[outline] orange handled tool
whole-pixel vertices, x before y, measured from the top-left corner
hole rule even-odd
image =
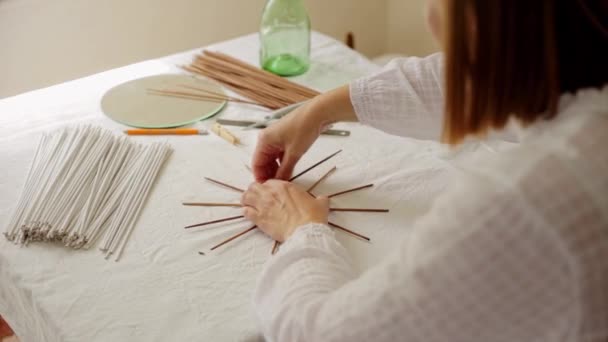
[[[193,129],[130,129],[123,131],[129,135],[205,135],[209,133],[205,130]]]

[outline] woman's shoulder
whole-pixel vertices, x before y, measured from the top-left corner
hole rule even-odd
[[[608,255],[608,154],[605,149],[608,144],[608,86],[601,90],[591,90],[562,98],[559,115],[550,121],[535,124],[526,129],[526,134],[521,142],[501,152],[493,153],[486,158],[480,158],[475,164],[468,164],[462,179],[469,184],[485,184],[479,187],[481,200],[486,202],[494,198],[502,199],[504,203],[518,202],[522,205],[506,205],[512,211],[504,213],[514,218],[518,217],[534,222],[535,228],[543,230],[557,238],[563,246],[565,252],[583,268],[600,267],[604,272],[608,271],[608,265],[588,264],[589,260],[605,259]]]
[[[608,143],[608,85],[602,89],[588,89],[580,91],[576,94],[562,96],[558,113],[554,118],[536,122],[525,128],[519,128],[520,142],[495,153],[488,153],[466,169],[471,173],[481,175],[504,186],[520,190],[538,188],[544,184],[568,191],[578,190],[595,192],[592,188],[607,190],[608,182],[608,154],[604,152]]]

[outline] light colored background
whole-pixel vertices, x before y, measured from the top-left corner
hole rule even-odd
[[[4,0],[0,0],[0,98],[47,86],[136,62],[206,45],[256,31],[265,0]],[[391,52],[412,55],[424,55],[437,50],[424,24],[424,0],[305,0],[313,22],[313,28],[341,40],[351,31],[355,33],[358,50],[370,58]]]

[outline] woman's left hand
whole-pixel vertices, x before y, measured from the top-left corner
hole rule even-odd
[[[289,238],[298,227],[310,223],[327,223],[329,212],[329,199],[325,197],[315,198],[298,186],[288,182],[276,180],[269,180],[262,184],[254,182],[243,195],[241,201],[244,206],[244,216],[255,223],[264,232],[277,241],[282,242]]]

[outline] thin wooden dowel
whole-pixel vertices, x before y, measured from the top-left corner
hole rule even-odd
[[[149,94],[165,96],[169,96],[190,97],[194,99],[208,100],[212,100],[224,102],[225,101],[241,103],[259,106],[261,104],[258,103],[230,97],[225,96],[205,95],[202,94],[183,91],[168,90],[164,89],[146,89]]]
[[[224,71],[219,71],[214,69],[207,65],[193,64],[193,66],[198,67],[202,74],[208,77],[211,77],[228,86],[237,87],[234,89],[243,89],[243,88],[251,90],[250,96],[257,95],[253,99],[262,103],[282,107],[286,105],[298,102],[296,99],[284,98],[284,94],[260,82],[253,81],[245,76],[233,75],[229,74]]]
[[[213,251],[218,248],[223,246],[236,239],[258,228],[256,227],[258,226],[252,226],[252,227],[237,234],[231,237],[215,246],[211,248],[211,251]]]
[[[289,180],[290,182],[295,180],[299,178],[312,170],[322,164],[326,162],[337,155],[343,151],[341,150],[340,150],[336,152],[327,157],[313,165],[305,170],[294,176]]]
[[[277,251],[280,244],[278,241],[274,241],[273,247],[271,253],[271,255],[275,255]]]
[[[347,190],[332,194],[327,196],[328,198],[332,198],[346,194],[358,191],[365,189],[370,188],[374,186],[374,184],[370,184],[366,185],[351,189]]]
[[[152,95],[161,96],[181,98],[213,102],[232,102],[252,105],[261,106],[261,104],[254,102],[223,96],[205,95],[194,93],[182,91],[169,90],[151,89],[147,89],[147,93]]]
[[[181,204],[184,206],[199,207],[220,207],[241,208],[245,206],[238,203],[224,203],[202,202],[186,202]],[[333,212],[359,212],[380,213],[388,213],[390,209],[379,209],[357,208],[330,208],[329,210]]]
[[[259,102],[268,108],[272,107],[276,108],[310,99],[318,95],[317,91],[300,85],[265,71],[224,54],[214,52],[204,51],[202,55],[197,56],[193,62],[189,65],[183,68],[187,70],[213,79],[221,83],[241,95]],[[254,97],[259,94],[259,98]]]
[[[182,66],[183,69],[190,72],[207,77],[219,83],[240,95],[258,102],[267,108],[272,109],[279,109],[285,105],[275,101],[271,101],[255,92],[251,90],[242,87],[239,79],[228,79],[221,73],[215,72],[201,68],[194,64],[187,66]]]
[[[305,94],[312,96],[320,95],[318,94],[320,93],[312,89],[295,83],[255,67],[231,56],[222,53],[205,50],[203,54],[225,60],[235,65],[241,66],[257,74],[261,74],[266,76],[271,79],[275,84],[293,88],[294,89],[301,91]]]
[[[311,193],[316,187],[326,179],[334,172],[338,169],[335,166],[331,169],[318,180],[312,185],[307,189],[307,192]]]
[[[216,92],[199,87],[184,84],[180,84],[177,86],[187,89],[193,90],[207,95],[204,96],[210,96],[208,95],[219,97],[224,97],[231,100],[236,101],[244,101],[248,102],[248,101],[238,98],[226,95],[226,94]]]
[[[311,98],[309,95],[304,95],[300,94],[290,87],[284,87],[273,84],[273,81],[260,76],[256,73],[240,69],[236,66],[232,65],[208,56],[201,57],[203,58],[199,58],[193,63],[200,66],[217,70],[226,76],[239,77],[243,79],[243,84],[249,88],[258,91],[262,91],[268,94],[296,103]],[[260,88],[252,88],[251,85],[256,85]]]
[[[256,72],[251,72],[241,69],[237,66],[229,64],[221,60],[219,60],[209,56],[203,56],[205,57],[199,58],[193,63],[203,66],[216,69],[226,74],[231,73],[235,76],[242,77],[245,84],[252,85],[256,84],[259,88],[255,90],[262,90],[269,94],[275,94],[275,97],[284,98],[295,103],[306,100],[312,97],[297,93],[292,87],[285,87],[273,85],[273,80],[262,77]]]
[[[369,242],[371,239],[365,236],[360,234],[341,226],[331,222],[328,222],[328,225],[338,229],[355,236],[359,238],[363,239]]]
[[[204,94],[180,90],[163,89],[147,88],[146,91],[153,94],[172,95],[188,96],[192,97],[201,98],[209,98],[214,99],[220,101],[226,101],[230,100],[227,96],[218,96],[214,95]]]
[[[185,229],[188,229],[200,227],[215,224],[220,223],[237,220],[245,217],[241,215],[242,216],[237,216],[220,219],[206,222],[198,224],[192,225],[185,227]]]
[[[156,92],[148,92],[149,95],[167,97],[174,98],[191,100],[196,101],[208,102],[219,103],[225,102],[225,100],[196,96],[185,95],[175,94]]]
[[[217,65],[208,60],[194,62],[205,72],[213,72],[216,78],[231,80],[239,79],[238,84],[257,93],[292,103],[296,103],[310,99],[310,97],[304,96],[283,88],[278,88],[261,80],[254,78],[247,74],[236,74],[229,72],[232,70],[228,67],[225,67],[221,65]]]
[[[242,207],[242,205],[237,203],[215,203],[211,202],[207,203],[203,202],[199,203],[191,202],[186,202],[182,203],[183,206],[204,207],[227,207],[238,208]]]
[[[208,177],[204,177],[204,179],[215,184],[228,188],[234,190],[238,192],[244,193],[246,191],[244,190],[239,188],[225,183],[217,180],[212,179]]]
[[[219,93],[207,90],[203,88],[193,86],[185,85],[178,85],[181,87],[205,94],[209,94],[207,95],[202,95],[205,96],[211,96],[215,97],[224,98],[229,101],[242,103],[254,105],[258,106],[262,106],[260,103],[249,101],[234,97]]]

